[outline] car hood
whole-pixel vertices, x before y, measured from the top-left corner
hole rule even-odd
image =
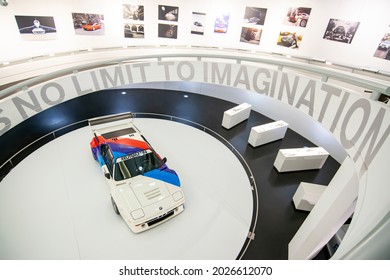
[[[140,205],[143,208],[153,204],[171,195],[166,183],[162,181],[152,178],[144,176],[137,176],[128,181],[122,188],[121,194],[124,200],[128,206],[130,210],[134,210],[139,208]]]

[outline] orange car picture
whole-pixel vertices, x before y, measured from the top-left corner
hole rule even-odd
[[[82,26],[83,29],[87,31],[94,31],[102,28],[102,25],[99,23],[94,23],[92,24],[86,24]]]

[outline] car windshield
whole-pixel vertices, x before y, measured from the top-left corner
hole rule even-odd
[[[158,168],[162,166],[163,164],[162,160],[157,157],[151,150],[144,150],[129,155],[118,158],[115,165],[114,172],[114,180],[119,181],[123,180],[140,175]]]

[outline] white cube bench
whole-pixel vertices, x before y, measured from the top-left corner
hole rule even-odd
[[[325,190],[326,186],[322,185],[303,182],[301,182],[296,191],[293,197],[293,202],[296,209],[301,210],[307,211],[311,211],[320,198],[322,194]]]
[[[227,129],[229,129],[238,124],[249,118],[250,113],[251,111],[252,105],[251,105],[247,103],[243,103],[235,107],[224,112],[222,123],[222,126]]]
[[[287,123],[281,120],[277,121],[261,125],[254,127],[251,128],[251,131],[249,136],[248,143],[254,147],[255,147],[268,143],[284,138],[286,132],[288,127]]]
[[[274,167],[280,172],[298,171],[302,170],[321,169],[329,154],[326,150],[321,147],[312,147],[310,148],[304,148],[284,149],[280,149],[274,162]]]

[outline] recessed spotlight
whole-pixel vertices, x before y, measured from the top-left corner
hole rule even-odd
[[[188,98],[189,96],[188,95],[184,95],[184,98]]]
[[[122,95],[126,95],[128,93],[126,91],[122,91],[121,93]]]

